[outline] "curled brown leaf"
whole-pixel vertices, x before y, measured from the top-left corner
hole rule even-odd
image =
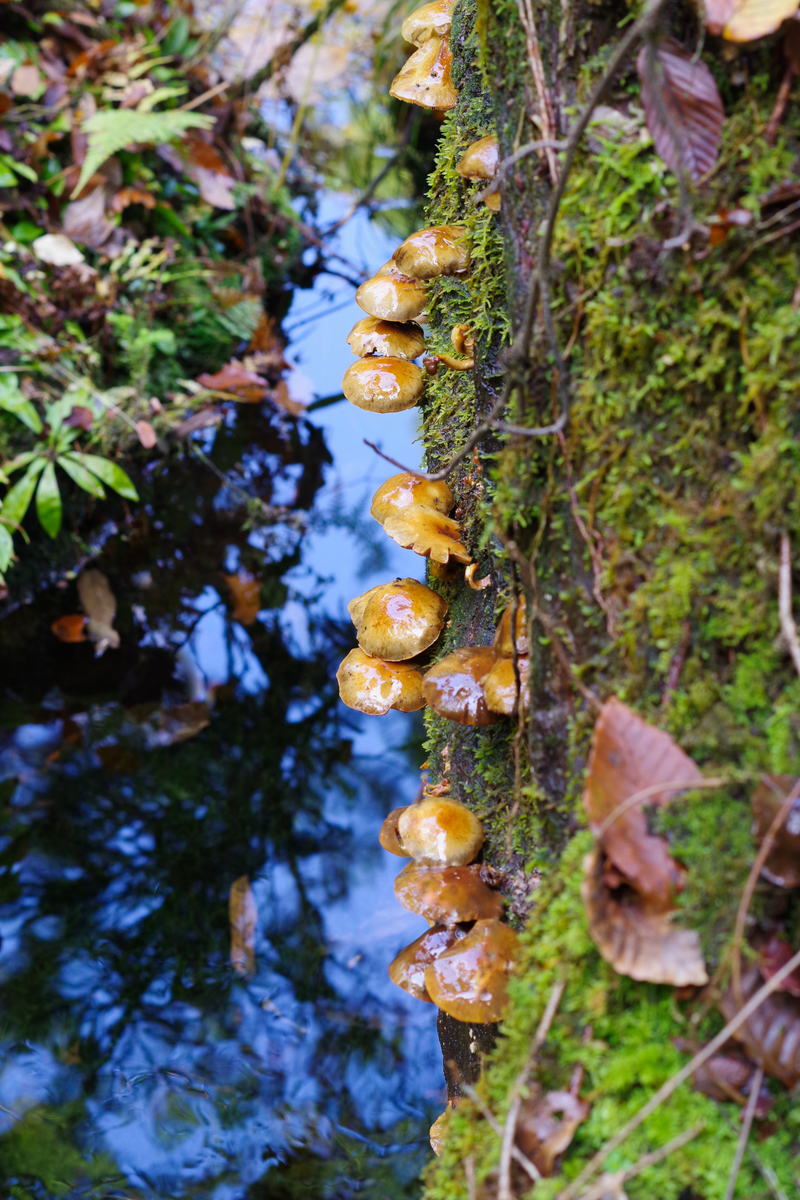
[[[705,63],[673,38],[667,37],[659,42],[654,55],[655,74],[649,72],[650,53],[647,46],[642,47],[637,58],[637,67],[641,81],[641,93],[647,124],[657,152],[670,168],[677,173],[683,168],[692,180],[697,181],[713,167],[717,158],[724,119],[724,108],[713,76]]]

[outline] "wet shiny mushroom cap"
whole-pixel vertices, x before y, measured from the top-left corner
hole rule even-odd
[[[425,987],[436,1005],[455,1019],[466,1022],[489,1023],[497,1021],[502,1017],[507,1001],[507,981],[519,955],[519,940],[514,931],[497,919],[479,919],[469,934],[442,953],[425,971]]]
[[[388,971],[391,981],[416,998],[428,1002],[432,1002],[425,987],[424,977],[426,969],[440,954],[454,945],[457,937],[456,930],[442,925],[435,925],[399,953],[389,966]]]
[[[391,854],[401,857],[411,857],[410,853],[403,848],[398,837],[397,824],[401,815],[405,810],[404,806],[391,811],[384,820],[379,835],[379,841],[382,847]]]
[[[398,322],[414,321],[424,311],[427,301],[427,293],[421,281],[405,275],[396,268],[392,270],[382,268],[380,272],[360,286],[356,291],[355,298],[360,307],[373,318]]]
[[[411,862],[397,877],[395,883],[395,893],[402,906],[432,922],[450,925],[486,918],[498,918],[502,913],[503,901],[499,893],[490,889],[481,877],[481,868],[477,865],[441,867],[428,867]]]
[[[448,605],[433,590],[413,579],[405,579],[378,586],[351,601],[348,608],[356,628],[359,645],[367,653],[390,662],[399,662],[413,658],[432,645],[441,632]]]
[[[428,672],[423,683],[423,692],[428,703],[439,715],[461,724],[472,725],[487,725],[495,722],[501,718],[487,708],[483,683],[497,660],[497,655],[491,647],[462,647],[445,656]]]
[[[355,406],[368,411],[384,413],[400,412],[415,406],[424,393],[424,378],[420,369],[413,363],[398,358],[380,357],[361,358],[348,369],[342,381],[342,389],[345,396]]]
[[[416,862],[428,866],[461,866],[471,863],[479,852],[484,840],[483,824],[465,805],[447,796],[428,797],[404,809],[397,822],[398,837],[402,846]]]
[[[413,712],[425,707],[426,702],[422,692],[422,675],[414,668],[404,663],[390,663],[371,656],[360,649],[353,649],[342,662],[337,672],[340,697],[347,706],[370,715],[384,715],[392,709],[404,712]]]
[[[412,55],[392,82],[390,93],[394,98],[434,110],[448,110],[456,106],[458,92],[452,83],[451,72],[452,56],[447,38],[432,36]]]
[[[419,47],[434,36],[442,38],[449,34],[451,27],[451,12],[453,0],[434,0],[434,3],[427,4],[411,13],[404,21],[401,28],[402,35],[405,40]]]
[[[490,135],[472,143],[467,149],[456,167],[457,172],[464,178],[475,180],[492,180],[497,173],[499,158],[498,142],[496,135]]]
[[[503,715],[509,716],[517,712],[517,688],[513,658],[503,658],[495,663],[484,682],[484,689],[487,707],[493,712]],[[529,685],[529,658],[521,655],[517,660],[519,673],[520,693],[523,711],[527,712],[530,698]]]
[[[412,360],[420,356],[425,351],[425,340],[421,328],[414,322],[396,322],[383,320],[373,317],[367,317],[356,323],[347,338],[347,343],[356,357],[381,356]]]
[[[454,275],[465,271],[469,265],[469,255],[466,241],[467,227],[456,225],[430,227],[418,231],[405,240],[394,253],[393,258],[399,269],[409,276],[421,280],[428,280],[441,275]]]
[[[454,499],[451,490],[444,481],[434,483],[406,473],[391,476],[376,492],[372,499],[370,510],[372,517],[382,524],[391,513],[415,505],[423,506],[447,515],[453,507]]]
[[[513,658],[514,650],[511,635],[511,628],[513,601],[505,610],[497,627],[493,642],[493,647],[499,656]],[[527,631],[527,617],[526,604],[524,596],[520,596],[517,603],[516,622],[517,655],[527,655],[529,651]]]
[[[471,556],[461,540],[461,529],[457,522],[431,508],[415,505],[389,513],[383,523],[385,531],[399,546],[409,549],[438,563],[448,563],[451,558],[462,563],[471,562]]]

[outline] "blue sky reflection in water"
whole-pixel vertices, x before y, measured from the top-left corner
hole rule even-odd
[[[421,572],[421,559],[396,548],[366,516],[370,494],[391,471],[361,441],[376,438],[401,458],[416,461],[414,414],[377,417],[342,403],[311,415],[334,459],[314,497],[308,534],[267,527],[245,535],[220,501],[220,484],[193,459],[155,478],[141,526],[110,539],[98,561],[118,595],[122,646],[95,661],[89,645],[55,646],[48,627],[56,615],[75,610],[74,587],[50,589],[0,624],[0,650],[9,666],[0,718],[0,934],[0,996],[4,1017],[0,1096],[0,1165],[10,1194],[87,1196],[348,1197],[410,1197],[427,1150],[427,1129],[444,1100],[434,1008],[412,1000],[389,982],[386,966],[426,925],[396,904],[391,886],[401,864],[378,848],[377,833],[385,812],[414,798],[419,782],[421,722],[395,713],[378,722],[341,709],[331,674],[353,638],[345,601],[378,581]],[[286,326],[295,329],[292,387],[300,399],[336,392],[351,357],[344,338],[360,315],[348,284],[325,276],[295,298]],[[241,409],[217,431],[211,455],[223,470],[246,470],[281,503],[323,452],[307,426]],[[228,893],[233,880],[248,874],[257,911],[254,975],[239,979],[229,962]],[[219,572],[264,563],[264,608],[255,626],[237,625]],[[394,246],[359,214],[339,235],[340,253],[374,271]],[[13,1191],[14,1145],[35,1140],[54,1172],[48,1186]],[[333,220],[346,201],[326,200]]]

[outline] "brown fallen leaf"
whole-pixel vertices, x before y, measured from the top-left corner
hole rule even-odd
[[[779,887],[792,888],[800,886],[800,798],[793,805],[785,822],[778,832],[761,873],[768,881]],[[768,776],[760,782],[752,798],[755,821],[755,833],[760,842],[764,838],[784,799],[797,781],[789,775]]]
[[[731,228],[736,227],[743,227],[749,225],[753,219],[753,214],[749,210],[741,208],[735,208],[731,210],[722,209],[717,212],[710,222],[710,245],[715,246],[724,242]]]
[[[243,875],[232,883],[229,895],[229,915],[231,942],[230,959],[234,970],[240,975],[245,976],[255,971],[255,933],[257,918],[257,911],[248,876]]]
[[[147,209],[153,209],[156,205],[155,197],[148,191],[141,188],[126,186],[116,192],[109,206],[113,212],[120,213],[131,204],[140,204]]]
[[[11,89],[16,96],[33,97],[38,95],[43,88],[42,78],[37,65],[28,64],[16,67],[11,76]]]
[[[232,594],[234,601],[234,608],[231,614],[232,619],[245,626],[254,624],[262,606],[261,602],[260,581],[244,571],[231,575],[222,575]]]
[[[62,224],[64,233],[74,241],[96,250],[108,239],[114,228],[113,224],[105,218],[105,203],[106,191],[104,186],[98,186],[84,198],[69,202],[62,213]]]
[[[613,696],[604,706],[593,733],[583,800],[594,833],[601,837],[607,855],[633,889],[647,901],[657,902],[664,911],[671,906],[674,894],[682,888],[682,871],[670,854],[667,840],[649,834],[644,805],[665,806],[682,789],[704,779],[699,769],[667,733],[647,723]],[[621,807],[636,794],[663,783],[665,787],[624,811]],[[619,809],[621,814],[604,828],[604,824]]]
[[[201,133],[197,131],[190,131],[181,144],[182,149],[188,152],[188,161],[184,168],[186,172],[198,185],[202,199],[214,207],[226,210],[234,210],[236,205],[231,192],[236,182],[225,162],[213,145],[205,141]]]
[[[300,402],[293,399],[290,394],[287,382],[281,378],[276,385],[270,396],[274,403],[281,407],[292,415],[296,416],[301,414],[305,409],[305,405]]]
[[[682,165],[692,180],[697,181],[714,166],[720,145],[724,110],[714,78],[706,64],[673,38],[665,37],[659,43],[655,53],[656,77],[651,79],[647,71],[648,47],[642,47],[637,58],[637,68],[641,81],[641,93],[647,124],[657,152],[675,173]],[[672,118],[668,124],[663,118],[662,107]]]
[[[80,601],[87,616],[86,631],[89,637],[95,644],[95,657],[100,657],[108,647],[118,649],[120,642],[119,634],[112,626],[116,613],[117,603],[106,576],[98,570],[92,568],[82,572],[77,581],[77,588]]]
[[[232,393],[237,400],[250,403],[257,403],[263,400],[269,391],[269,383],[265,378],[245,369],[243,365],[235,360],[231,360],[219,371],[212,375],[204,373],[197,377],[196,382],[206,388]]]
[[[219,423],[223,418],[223,414],[219,410],[210,408],[199,411],[183,421],[173,430],[174,436],[179,439],[186,438],[195,432]]]
[[[74,406],[62,424],[69,427],[80,428],[87,432],[90,432],[93,424],[93,413],[91,409],[83,406]]]
[[[706,26],[710,33],[715,36],[721,35],[723,29],[732,15],[740,0],[704,0],[704,15]]]
[[[741,1104],[744,1100],[743,1091],[757,1067],[740,1050],[730,1048],[711,1057],[694,1072],[692,1079],[693,1089],[716,1100],[723,1101],[734,1099]],[[678,1037],[673,1039],[673,1043],[680,1052],[692,1055],[702,1048],[687,1039]]]
[[[618,973],[638,981],[682,986],[707,984],[708,978],[697,932],[673,924],[668,910],[648,909],[637,895],[624,887],[618,894],[603,879],[604,855],[598,845],[584,860],[584,879],[580,887],[591,935],[601,955]]]
[[[733,10],[725,22],[722,34],[726,40],[739,43],[755,41],[775,32],[785,20],[793,16],[798,10],[798,0],[744,0],[733,6]]]
[[[52,632],[61,642],[68,643],[86,642],[87,638],[84,629],[87,618],[82,614],[69,614],[56,619],[51,625]]]
[[[196,736],[210,724],[211,705],[205,701],[194,701],[182,705],[170,706],[159,709],[155,715],[155,726],[148,735],[148,746],[152,748],[156,746],[164,747],[181,743]]]
[[[793,957],[795,952],[787,939],[777,934],[773,934],[760,952],[759,963],[759,969],[762,977],[766,982],[775,974]],[[778,990],[800,998],[800,970],[796,969],[790,975],[786,977]]]
[[[588,1118],[591,1105],[568,1091],[553,1091],[539,1097],[529,1099],[521,1108],[518,1123],[516,1140],[519,1147],[545,1178],[554,1174],[557,1157],[569,1147],[579,1125]]]
[[[151,449],[156,445],[157,437],[153,426],[147,421],[141,419],[136,422],[136,429],[139,440],[143,447],[147,449]]]
[[[734,1035],[735,1039],[743,1045],[751,1059],[768,1074],[779,1079],[790,1089],[800,1082],[800,1000],[782,991],[769,996]],[[745,1004],[762,985],[761,972],[754,966],[747,970],[742,979],[742,997]],[[736,1015],[738,1009],[732,990],[730,988],[720,1001],[719,1008],[727,1022]]]

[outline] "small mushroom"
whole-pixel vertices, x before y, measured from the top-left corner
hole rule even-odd
[[[519,955],[519,940],[514,931],[497,919],[479,919],[468,934],[439,956],[425,971],[425,985],[429,994],[438,1007],[457,1020],[487,1024],[501,1019],[507,1002],[507,981]]]
[[[508,716],[514,715],[517,710],[517,684],[515,676],[513,658],[503,658],[495,663],[484,682],[484,688],[487,707],[493,712]],[[521,655],[517,660],[518,665],[520,696],[524,713],[529,709],[529,658]]]
[[[514,653],[511,635],[511,629],[512,615],[514,606],[512,601],[505,610],[497,627],[493,642],[493,646],[497,654],[502,657],[512,658]],[[516,647],[518,655],[527,655],[529,651],[527,632],[527,623],[526,602],[524,596],[520,596],[517,603],[516,622]]]
[[[425,867],[413,862],[402,870],[395,880],[395,893],[402,906],[432,922],[448,925],[488,918],[497,918],[502,914],[503,901],[499,893],[490,889],[484,881],[479,866]]]
[[[347,343],[356,357],[378,356],[412,360],[420,356],[425,351],[425,341],[421,328],[414,322],[395,322],[383,320],[373,317],[367,317],[356,323],[347,338]]]
[[[450,1113],[454,1107],[453,1101],[448,1101],[445,1109],[431,1126],[429,1132],[429,1138],[431,1147],[435,1155],[440,1156],[444,1150],[447,1122]]]
[[[469,254],[465,239],[467,231],[465,226],[447,225],[430,227],[416,232],[408,237],[396,250],[392,258],[398,269],[406,275],[419,280],[429,280],[441,275],[451,276],[464,272],[469,267]]]
[[[409,578],[377,586],[351,601],[348,608],[356,628],[359,645],[367,653],[389,662],[401,662],[416,656],[433,644],[440,634],[448,607],[444,599],[425,585]]]
[[[414,407],[424,392],[423,374],[415,364],[399,358],[381,357],[361,358],[347,370],[342,382],[342,389],[346,398],[354,405],[364,410],[383,413],[399,412]]]
[[[451,558],[462,563],[469,563],[472,559],[461,539],[461,531],[457,522],[431,508],[415,505],[391,512],[383,522],[386,533],[402,548],[412,549],[418,554],[440,563],[448,563]]]
[[[436,924],[399,953],[389,966],[388,972],[392,982],[419,1000],[432,1003],[425,987],[425,971],[437,957],[455,943],[457,936],[457,930]]]
[[[342,662],[336,674],[341,698],[347,706],[370,715],[384,715],[392,709],[404,712],[413,712],[425,707],[426,702],[422,693],[422,676],[419,671],[405,663],[390,663],[374,657],[359,649],[353,649]]]
[[[407,473],[402,473],[390,477],[376,492],[372,499],[370,513],[375,520],[382,524],[391,513],[417,504],[446,515],[452,510],[454,499],[451,490],[444,481],[432,482]]]
[[[471,144],[467,149],[456,167],[457,172],[467,180],[493,180],[497,173],[499,162],[499,152],[497,139],[495,135],[489,135]],[[485,199],[486,206],[493,211],[499,211],[501,199],[499,192],[495,192]]]
[[[463,804],[446,796],[431,796],[404,809],[397,821],[398,840],[406,852],[417,862],[427,866],[462,866],[472,862],[479,852],[485,838],[481,821]]]
[[[380,845],[391,854],[401,857],[411,857],[410,853],[400,844],[397,826],[400,817],[405,811],[405,807],[400,807],[391,811],[384,820],[379,835]]]
[[[421,315],[427,302],[427,293],[420,280],[406,275],[390,264],[386,264],[374,277],[359,286],[355,295],[356,301],[363,310],[376,319],[403,322],[413,321]]]
[[[452,56],[447,38],[432,36],[415,51],[394,79],[390,88],[390,95],[397,99],[431,109],[443,111],[455,107],[458,94],[452,82],[451,73]]]
[[[411,13],[404,21],[401,27],[402,36],[407,41],[419,47],[435,36],[442,38],[449,34],[451,27],[451,12],[453,0],[434,0],[434,2],[427,4]]]
[[[484,681],[497,660],[496,652],[488,646],[459,648],[442,658],[427,674],[423,683],[423,692],[429,705],[440,715],[461,724],[472,725],[487,725],[500,720],[499,715],[488,710],[484,689]]]

